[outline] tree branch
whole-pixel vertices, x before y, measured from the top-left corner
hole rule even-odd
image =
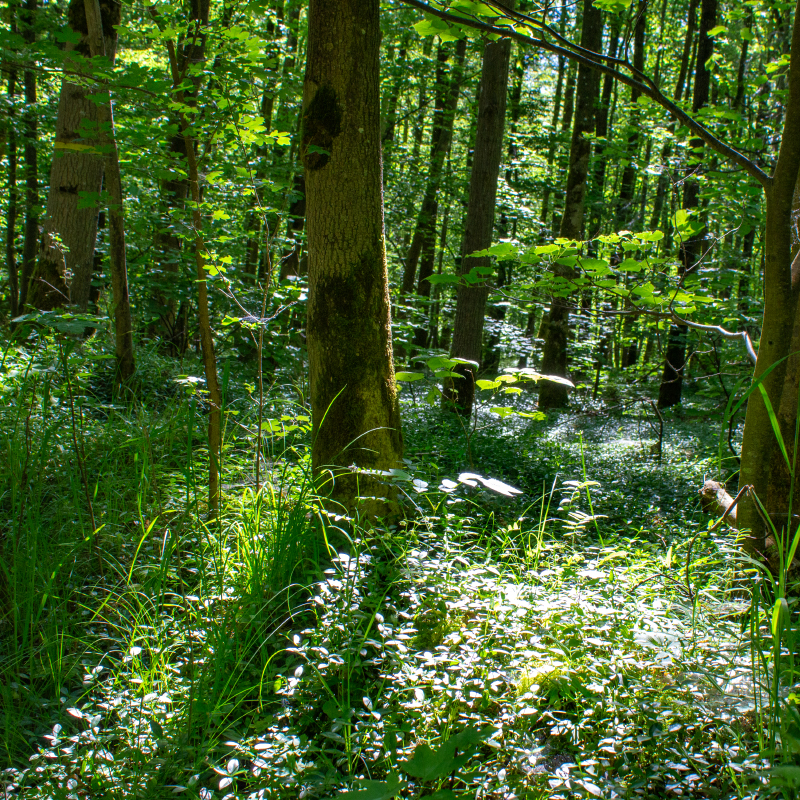
[[[565,46],[555,44],[543,38],[536,38],[518,32],[515,27],[507,27],[484,23],[470,17],[457,15],[437,8],[419,0],[400,0],[405,4],[455,25],[465,25],[488,34],[511,38],[517,42],[541,49],[573,60],[590,68],[613,77],[621,83],[634,88],[658,104],[686,126],[714,151],[738,165],[766,189],[770,188],[773,180],[760,167],[737,150],[721,141],[707,128],[662,93],[651,79],[633,68],[626,60],[614,59],[576,46],[543,24],[498,5],[493,6],[513,26],[516,20],[528,26],[535,26],[563,42]],[[610,61],[633,72],[639,79],[630,76],[604,63],[599,59]]]

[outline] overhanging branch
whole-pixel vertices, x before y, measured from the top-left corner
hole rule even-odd
[[[455,25],[464,25],[488,34],[500,36],[568,58],[592,69],[611,76],[620,82],[634,88],[655,102],[684,124],[713,150],[742,168],[766,189],[770,188],[773,179],[747,157],[715,136],[712,132],[662,93],[651,79],[635,70],[624,60],[614,59],[579,47],[569,42],[542,23],[493,3],[493,7],[510,23],[509,27],[485,23],[471,17],[457,15],[417,0],[400,0],[405,4]],[[543,38],[531,36],[521,33],[513,26],[515,22],[540,29],[564,42],[565,46],[555,44]],[[639,75],[640,80],[609,65],[603,61],[610,61]]]

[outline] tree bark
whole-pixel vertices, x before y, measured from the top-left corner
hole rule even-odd
[[[122,384],[129,382],[135,371],[132,316],[130,304],[126,258],[123,196],[119,158],[114,129],[113,110],[110,89],[106,84],[105,89],[107,95],[97,106],[97,115],[100,126],[99,138],[104,152],[104,174],[110,201],[108,208],[109,218],[109,257],[112,281],[117,379]],[[99,0],[84,0],[88,39],[92,57],[108,56],[107,47],[111,38],[108,33]],[[119,8],[119,3],[111,3],[111,9],[115,5]],[[112,38],[116,44],[116,35]]]
[[[358,512],[370,517],[393,515],[397,507],[394,494],[375,473],[398,467],[402,454],[402,433],[392,357],[389,294],[383,224],[379,95],[379,0],[311,0],[308,13],[309,25],[308,54],[304,86],[301,154],[306,170],[307,233],[309,252],[309,291],[307,329],[313,435],[312,464],[320,490],[349,513]]]
[[[489,266],[489,259],[485,257],[470,257],[473,252],[488,248],[491,244],[494,222],[495,205],[502,150],[511,41],[507,38],[489,43],[484,46],[476,135],[461,260],[457,273],[462,277],[474,268]],[[489,290],[487,285],[468,286],[458,285],[451,356],[467,359],[476,363],[480,362],[485,309]],[[448,406],[454,405],[459,412],[466,415],[471,414],[474,400],[476,369],[468,365],[461,365],[455,371],[461,377],[446,379],[443,401]],[[513,1],[504,4],[513,9]]]
[[[581,241],[583,234],[584,207],[592,144],[586,136],[595,130],[595,105],[599,75],[581,64],[578,71],[577,98],[575,118],[572,135],[568,177],[565,198],[565,207],[560,227],[560,237]],[[569,327],[569,298],[553,297],[547,320],[546,337],[542,360],[542,374],[564,377],[567,375],[567,343]],[[592,0],[584,0],[581,48],[599,53],[602,45],[602,12],[594,6]],[[546,381],[541,384],[539,394],[539,409],[544,410],[566,406],[568,398],[567,387],[559,383]],[[572,276],[572,269],[558,265],[556,275],[568,278]]]
[[[793,260],[793,199],[800,172],[800,0],[797,0],[791,46],[791,60],[784,126],[778,158],[770,182],[765,186],[766,204],[764,283],[764,313],[754,382],[761,382],[774,409],[779,411],[783,440],[791,449],[790,461],[794,463],[793,443],[797,412],[797,395],[798,365],[795,357],[782,361],[800,346],[800,326],[797,321],[800,310],[800,264],[796,255]],[[748,400],[741,456],[740,485],[753,485],[758,496],[778,518],[788,503],[788,470],[783,466],[779,472],[774,472],[773,454],[777,446],[768,411],[760,391],[755,388]],[[740,505],[737,520],[740,530],[750,532],[744,547],[754,555],[764,551],[765,526],[752,499],[746,498]],[[795,466],[795,483],[800,472]]]
[[[104,157],[97,147],[100,141],[98,105],[91,98],[95,87],[73,81],[65,76],[62,80],[59,98],[56,132],[42,242],[37,265],[29,290],[28,304],[39,309],[52,309],[68,302],[82,310],[88,308],[93,273],[100,195],[103,183]],[[65,69],[79,74],[91,71],[87,63],[90,51],[86,11],[83,0],[71,0],[68,10],[69,27],[82,38],[76,44],[68,43]],[[113,65],[118,35],[115,26],[121,22],[121,3],[115,1],[102,3],[104,53]]]

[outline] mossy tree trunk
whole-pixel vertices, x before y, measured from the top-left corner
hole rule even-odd
[[[84,83],[74,82],[65,76],[60,90],[53,157],[50,173],[50,184],[38,261],[28,289],[27,304],[45,311],[69,303],[85,310],[89,304],[97,234],[99,202],[103,181],[104,157],[97,147],[100,141],[98,104],[92,99],[94,88]],[[89,38],[84,0],[71,0],[68,10],[68,20],[71,30],[82,37],[76,44],[69,43],[65,69],[78,74],[89,71],[86,60],[90,55]],[[104,53],[113,65],[118,37],[115,26],[121,22],[121,3],[114,0],[105,0],[101,4]]]
[[[308,13],[309,29],[301,153],[306,173],[306,204],[309,263],[309,295],[307,315],[307,336],[313,428],[312,464],[320,489],[344,509],[371,517],[391,515],[394,510],[394,495],[373,473],[399,467],[402,451],[400,415],[392,358],[389,294],[383,223],[379,83],[379,0],[311,0]]]
[[[797,1],[795,13],[785,119],[779,154],[772,176],[764,185],[766,204],[764,277],[764,312],[754,381],[760,381],[776,413],[794,475],[793,516],[797,515],[800,484],[800,475],[794,446],[798,409],[798,384],[800,380],[800,361],[795,354],[800,348],[800,258],[792,241],[793,204],[797,182],[800,177],[800,0]],[[786,524],[791,484],[791,473],[778,447],[767,407],[759,390],[754,390],[748,401],[741,455],[740,486],[751,484],[779,529]],[[752,554],[764,552],[765,525],[752,498],[746,497],[740,503],[737,518],[739,529],[750,534],[745,546]]]

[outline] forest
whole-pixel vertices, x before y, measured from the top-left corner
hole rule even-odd
[[[800,0],[93,0],[5,0],[0,9],[0,778],[3,798],[406,799],[569,800],[576,798],[800,798],[800,517],[800,205]]]

